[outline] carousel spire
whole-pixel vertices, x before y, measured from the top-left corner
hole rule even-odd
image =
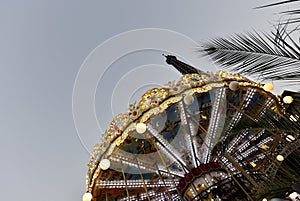
[[[194,67],[187,64],[177,59],[175,56],[171,55],[164,55],[166,58],[166,63],[171,65],[175,67],[180,73],[184,75],[187,74],[191,74],[195,73],[199,74],[204,72],[200,70],[199,70]]]

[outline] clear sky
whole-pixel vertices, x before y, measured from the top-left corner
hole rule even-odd
[[[158,65],[165,65],[160,50],[145,50],[125,55],[114,62],[99,81],[95,95],[95,112],[99,126],[99,136],[95,136],[92,132],[88,133],[89,121],[85,125],[87,132],[78,134],[73,120],[72,107],[72,95],[76,76],[85,59],[95,48],[108,39],[123,32],[137,29],[152,28],[167,29],[184,35],[197,42],[216,36],[224,36],[253,29],[264,31],[268,31],[279,17],[274,14],[277,8],[257,10],[251,8],[271,1],[251,0],[239,0],[213,1],[209,0],[181,1],[168,0],[162,1],[154,0],[148,1],[134,0],[120,1],[112,0],[108,1],[94,0],[87,1],[81,0],[30,0],[24,1],[0,0],[0,9],[0,132],[1,136],[0,145],[1,164],[0,178],[1,200],[44,201],[80,201],[85,188],[85,176],[90,155],[84,146],[89,150],[99,137],[102,131],[106,129],[113,115],[119,112],[128,110],[126,106],[149,87],[158,86],[180,77],[174,70]],[[199,58],[199,63],[207,70],[214,68],[210,63]],[[190,50],[185,50],[185,54],[195,55],[195,46],[191,45]],[[101,56],[111,55],[117,51],[108,48]],[[150,36],[146,39],[154,41],[158,38]],[[105,68],[100,62],[98,68]],[[131,45],[136,42],[131,40]]]

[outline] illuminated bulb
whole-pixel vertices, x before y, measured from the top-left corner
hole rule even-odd
[[[294,192],[290,194],[289,197],[291,199],[294,201],[298,200],[300,196],[300,194],[296,193],[298,192]]]
[[[287,135],[286,140],[290,142],[294,141],[295,139],[295,137],[291,135]]]
[[[207,120],[207,116],[201,114],[201,118],[205,120]]]
[[[185,99],[183,100],[186,105],[191,105],[194,101],[194,97],[191,95],[187,95],[183,98]]]
[[[145,132],[146,130],[146,124],[142,123],[138,123],[137,125],[136,123],[136,131],[141,134]]]
[[[232,81],[231,83],[230,81],[229,88],[230,89],[233,91],[235,91],[239,89],[239,83],[236,81]]]
[[[255,164],[257,163],[252,162],[250,164],[254,167],[258,166]]]
[[[110,166],[110,161],[107,159],[102,159],[100,162],[100,168],[103,170],[107,170]]]
[[[270,92],[273,90],[274,90],[274,85],[272,83],[268,83],[264,85],[263,88],[265,91]]]
[[[292,115],[291,114],[289,119],[292,121],[297,122],[297,118],[296,120],[295,116]]]
[[[285,96],[283,99],[283,102],[287,104],[291,104],[293,101],[293,97],[289,96]]]
[[[263,198],[262,201],[269,201],[265,198]]]
[[[277,155],[276,159],[281,162],[282,161],[284,160],[284,157],[281,155]]]
[[[91,201],[92,199],[92,194],[89,192],[87,192],[83,195],[82,200],[83,201]]]
[[[266,150],[270,147],[269,146],[268,147],[265,143],[263,146],[262,144],[262,149]]]

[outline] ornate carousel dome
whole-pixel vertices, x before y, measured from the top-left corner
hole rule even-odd
[[[89,163],[89,170],[87,176],[87,193],[83,196],[83,201],[146,200],[183,200],[187,201],[198,200],[225,200],[229,201],[240,200],[268,200],[275,197],[280,198],[287,198],[294,190],[294,186],[300,179],[300,142],[299,137],[300,125],[299,120],[300,112],[299,103],[300,99],[298,93],[286,91],[281,95],[274,95],[271,91],[275,87],[271,84],[261,84],[236,74],[220,71],[216,74],[203,72],[180,61],[173,56],[166,56],[168,64],[172,65],[183,74],[178,82],[169,82],[167,88],[155,88],[146,92],[138,103],[130,105],[130,111],[116,116],[107,130],[102,136],[102,140],[95,147]]]

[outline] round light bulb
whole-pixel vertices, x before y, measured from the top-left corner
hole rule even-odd
[[[298,121],[296,117],[292,115],[290,115],[289,119],[292,121],[297,122]]]
[[[268,201],[267,198],[263,198],[262,201]]]
[[[270,91],[274,90],[274,85],[271,83],[266,83],[263,87],[264,90],[268,92],[272,92]]]
[[[287,104],[291,104],[293,101],[293,97],[291,96],[286,96],[283,98],[283,102]]]
[[[110,161],[107,159],[102,159],[100,162],[100,168],[103,170],[107,170],[110,166]]]
[[[136,125],[136,131],[141,134],[145,132],[147,128],[145,123],[139,123],[137,124]]]
[[[239,87],[240,87],[238,82],[236,81],[232,81],[231,83],[230,81],[229,88],[230,90],[235,91],[239,89]]]
[[[296,201],[297,199],[298,197],[299,199],[300,194],[296,192],[294,192],[290,194],[289,197],[290,199],[291,197],[291,199]]]
[[[191,105],[194,101],[194,97],[191,95],[186,95],[183,100],[186,105]]]
[[[91,201],[92,199],[92,194],[89,192],[87,192],[83,195],[82,200],[83,201]]]
[[[276,159],[281,162],[282,161],[284,160],[284,157],[281,155],[277,155]]]
[[[286,138],[287,141],[291,142],[295,140],[295,137],[291,135],[287,135]]]

